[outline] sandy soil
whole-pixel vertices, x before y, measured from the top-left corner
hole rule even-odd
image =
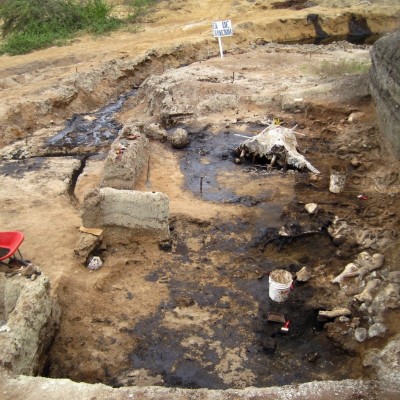
[[[296,301],[302,304],[301,312],[309,313],[332,304],[326,291],[328,281],[360,248],[334,248],[325,238],[295,243],[282,252],[272,246],[262,250],[255,244],[268,227],[279,228],[283,223],[297,218],[306,202],[318,202],[327,213],[398,231],[398,164],[390,158],[377,136],[374,112],[363,77],[315,75],[312,67],[326,60],[369,60],[368,49],[343,45],[321,48],[253,46],[253,50],[244,54],[242,49],[259,37],[269,40],[305,38],[312,35],[313,28],[293,22],[283,27],[285,19],[304,19],[308,13],[318,13],[328,20],[338,13],[357,11],[366,16],[375,13],[376,32],[385,15],[396,16],[400,11],[397,2],[380,0],[370,5],[356,5],[359,1],[315,1],[317,6],[301,10],[271,9],[271,2],[221,1],[217,10],[210,1],[162,2],[141,31],[135,34],[120,32],[98,39],[82,37],[66,47],[49,49],[18,57],[1,56],[2,125],[13,125],[15,138],[25,138],[2,148],[0,207],[2,230],[24,230],[23,254],[41,268],[51,279],[54,295],[58,296],[63,309],[60,330],[49,358],[47,373],[51,376],[118,385],[161,384],[194,387],[236,388],[364,375],[359,358],[365,350],[364,345],[356,346],[357,357],[339,357],[320,334],[314,343],[322,357],[331,351],[331,365],[324,358],[309,362],[300,377],[290,373],[300,368],[299,359],[273,365],[282,378],[261,373],[266,354],[252,355],[250,349],[260,342],[256,332],[264,327],[267,308],[266,279],[258,276],[278,265],[296,270],[309,265],[317,276],[312,300],[303,293],[296,296],[285,311],[295,314]],[[146,186],[145,172],[136,190],[160,190],[170,197],[173,248],[171,252],[160,251],[157,242],[138,240],[131,244],[118,239],[104,244],[100,254],[106,262],[101,270],[92,273],[76,261],[73,251],[79,236],[79,205],[70,198],[70,186],[81,163],[73,157],[33,158],[28,162],[17,158],[24,151],[31,156],[43,155],[43,145],[72,113],[91,110],[127,86],[109,78],[100,83],[102,93],[84,92],[82,78],[114,59],[132,59],[155,47],[161,58],[148,67],[165,82],[176,81],[172,86],[177,104],[189,103],[197,113],[183,121],[193,139],[189,150],[173,151],[166,143],[152,142],[151,189]],[[277,117],[289,127],[299,125],[298,145],[322,173],[320,177],[275,171],[267,176],[249,165],[235,165],[229,157],[237,134],[246,134],[260,128],[259,122],[268,117]],[[211,20],[230,17],[238,27],[235,39],[225,41],[231,51],[222,62],[217,56],[180,69],[178,73],[163,70],[163,48],[200,41],[204,59],[217,50],[216,43],[208,38]],[[183,163],[199,158],[196,174],[211,163],[218,171],[218,152],[203,153],[201,132],[207,132],[206,142],[225,131],[229,166],[206,184],[202,197],[190,182],[191,169]],[[361,164],[351,170],[346,191],[337,197],[327,191],[330,166],[339,160],[347,165],[355,156]],[[103,163],[97,160],[87,162],[74,192],[79,201],[89,188],[97,185]],[[151,122],[146,104],[132,98],[117,117],[123,124],[131,118]],[[57,99],[66,82],[80,84],[79,96],[57,107],[48,99]],[[198,102],[213,98],[216,93],[235,96],[232,108],[220,105],[199,111]],[[384,250],[387,264],[396,269],[398,252],[395,237]],[[292,341],[296,344],[317,327],[312,323],[302,326]],[[285,361],[291,345],[279,338],[280,354]],[[299,357],[312,358],[313,346],[299,351]],[[221,190],[223,200],[210,201],[207,195]],[[226,326],[237,333],[232,343],[226,333]],[[165,356],[163,368],[153,354]],[[200,365],[205,374],[189,366],[190,362]],[[347,119],[353,112],[360,112],[353,123]],[[356,197],[363,193],[370,199],[363,203]],[[294,99],[303,98],[299,110]]]

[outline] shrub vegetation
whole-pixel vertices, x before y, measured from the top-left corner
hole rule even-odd
[[[12,55],[25,53],[32,50],[54,45],[59,45],[64,43],[80,30],[95,34],[102,34],[118,28],[124,22],[111,16],[112,6],[104,0],[6,0],[0,3],[0,17],[2,21],[1,29],[3,41],[0,47],[0,54],[7,53]]]
[[[129,15],[128,20],[130,22],[134,22],[147,13],[150,8],[156,1],[157,0],[126,0],[125,3],[132,7],[134,11],[133,12],[133,13]]]

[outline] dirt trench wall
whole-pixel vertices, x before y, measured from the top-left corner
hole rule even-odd
[[[111,98],[141,84],[145,78],[167,68],[177,68],[182,63],[191,63],[203,58],[203,54],[200,50],[203,44],[194,43],[188,46],[177,45],[167,49],[160,50],[160,53],[155,50],[150,50],[141,56],[127,58],[121,54],[115,59],[100,64],[88,72],[74,73],[62,80],[56,85],[41,88],[39,97],[34,94],[24,97],[19,101],[12,104],[0,104],[0,128],[2,132],[0,139],[0,147],[31,136],[32,132],[55,123],[61,123],[75,113],[83,113],[94,109],[109,102]]]
[[[218,43],[209,36],[205,39],[199,34],[197,39],[181,37],[167,48],[152,49],[139,56],[134,52],[128,55],[123,51],[118,51],[119,45],[117,39],[114,59],[95,64],[89,71],[79,72],[77,67],[70,70],[70,74],[54,83],[51,79],[35,82],[35,86],[17,99],[13,97],[11,102],[6,95],[0,103],[0,147],[25,138],[39,129],[54,124],[60,124],[75,113],[80,113],[92,110],[109,101],[113,97],[141,84],[147,77],[164,71],[168,68],[174,68],[218,55]],[[235,27],[235,34],[224,45],[226,51],[245,50],[257,43],[293,41],[320,37],[319,29],[328,36],[337,35],[343,36],[352,35],[350,21],[355,20],[366,21],[369,31],[374,34],[390,32],[400,27],[399,11],[395,9],[391,12],[380,10],[345,12],[337,10],[333,15],[329,8],[317,15],[312,6],[294,14],[293,18],[281,18],[269,21],[266,13],[266,20],[249,16],[249,21],[240,22]],[[0,78],[0,88],[7,90],[13,95],[24,86],[28,87],[25,82],[35,81],[42,72],[27,69],[24,73],[4,71],[4,78]],[[319,26],[317,30],[308,14],[316,16]],[[54,67],[49,76],[53,78],[58,72]],[[79,52],[72,44],[70,53]],[[261,12],[269,13],[269,9]]]
[[[34,281],[18,275],[7,277],[1,272],[0,277],[0,317],[5,324],[0,334],[0,369],[16,374],[35,375],[42,372],[47,351],[52,342],[60,317],[60,310],[58,305],[50,296],[50,284],[48,278],[42,274]]]
[[[400,30],[385,37],[376,42],[371,52],[372,64],[370,75],[371,79],[370,87],[372,95],[376,104],[378,121],[380,126],[381,132],[389,150],[397,159],[400,159]]]

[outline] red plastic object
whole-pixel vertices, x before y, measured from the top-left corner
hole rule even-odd
[[[7,232],[0,232],[0,261],[12,257],[22,243],[24,239],[24,233],[17,231],[11,231]]]
[[[289,328],[290,323],[289,319],[288,321],[286,321],[285,325],[284,323],[284,328]]]
[[[289,328],[290,322],[288,319],[282,328],[281,326],[281,332],[286,333],[290,332],[289,331]]]

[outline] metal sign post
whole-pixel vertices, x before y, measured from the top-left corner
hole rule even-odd
[[[216,21],[212,22],[212,31],[213,37],[217,37],[218,39],[219,47],[220,51],[221,59],[225,56],[223,54],[222,37],[227,36],[231,36],[233,35],[233,31],[232,27],[231,20],[225,20],[223,21]]]

